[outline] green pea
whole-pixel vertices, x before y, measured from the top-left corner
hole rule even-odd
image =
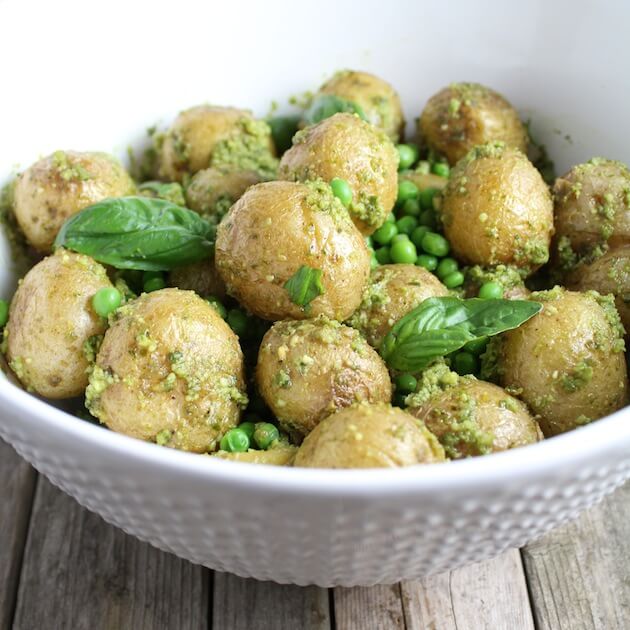
[[[485,282],[480,288],[478,292],[478,297],[484,299],[502,299],[504,292],[502,285],[496,282]]]
[[[448,241],[440,234],[432,232],[426,233],[422,239],[421,246],[426,253],[439,257],[444,257],[449,253],[450,249]]]
[[[253,439],[259,448],[265,450],[271,446],[273,442],[279,439],[279,432],[276,426],[270,423],[263,422],[256,424]]]
[[[388,222],[395,223],[396,219],[395,213],[391,212],[387,215],[385,222]]]
[[[435,188],[427,188],[419,192],[419,199],[420,205],[423,209],[427,210],[431,210],[434,208],[433,201],[435,194],[439,191]]]
[[[404,216],[397,221],[396,224],[399,233],[403,233],[408,235],[411,234],[418,224],[418,220],[412,216]]]
[[[239,309],[230,309],[227,314],[227,322],[234,332],[240,337],[245,337],[248,330],[248,317]]]
[[[220,300],[214,296],[207,296],[206,300],[218,313],[225,320],[227,316],[227,310]]]
[[[244,421],[237,427],[244,432],[245,432],[251,443],[253,439],[255,428],[255,421]],[[251,417],[257,417],[252,415]]]
[[[119,290],[113,287],[105,287],[98,290],[94,295],[92,299],[92,305],[96,313],[100,316],[105,318],[119,307],[122,301],[122,296]],[[3,319],[3,323],[0,324],[1,327],[6,323],[6,319],[8,315],[8,305],[4,300],[0,301],[6,305],[6,313],[4,317],[1,317],[1,313],[4,313],[4,308],[0,313],[0,319]]]
[[[407,180],[403,180],[398,182],[398,192],[397,201],[400,205],[409,199],[413,199],[418,197],[419,193],[418,187],[411,181]]]
[[[9,306],[9,302],[3,299],[0,299],[0,327],[5,326],[8,320]]]
[[[472,354],[465,351],[461,351],[455,355],[453,359],[453,366],[455,371],[460,375],[473,374],[478,371],[478,359]]]
[[[412,393],[416,391],[417,385],[417,379],[413,375],[409,374],[401,374],[395,378],[395,383],[396,391],[403,393]]]
[[[405,400],[407,395],[402,393],[395,393],[393,397],[392,403],[393,405],[401,408],[405,408],[406,406]]]
[[[448,164],[443,162],[437,162],[433,164],[431,169],[433,173],[439,176],[444,178],[448,178],[450,173],[450,169]]]
[[[250,440],[246,432],[237,427],[230,430],[221,438],[220,445],[220,449],[229,452],[246,452],[250,446]]]
[[[420,161],[419,161],[415,169],[416,172],[423,175],[428,175],[430,172],[430,163],[426,160],[422,160]]]
[[[403,241],[399,241],[391,246],[390,251],[392,262],[399,264],[415,264],[417,257],[417,253],[416,246],[408,239]]]
[[[411,216],[418,217],[421,211],[419,201],[416,199],[407,199],[403,204],[401,210],[401,214],[407,216]]]
[[[348,182],[344,179],[335,177],[331,180],[330,184],[333,194],[341,201],[344,206],[348,207],[352,200],[352,190]]]
[[[419,216],[419,220],[418,221],[420,225],[424,225],[432,230],[436,229],[437,225],[437,222],[434,210],[423,210]]]
[[[158,271],[145,271],[142,276],[143,286],[143,291],[147,293],[162,289],[166,287],[166,284],[163,273]]]
[[[300,121],[300,116],[278,116],[268,119],[267,122],[271,128],[271,132],[275,147],[280,156],[291,147],[293,137],[298,130],[298,126]]]
[[[370,265],[371,269],[374,269],[379,266],[379,262],[378,259],[375,254],[374,250],[372,250],[370,260]]]
[[[416,261],[416,265],[423,267],[429,271],[433,271],[437,268],[438,264],[438,260],[435,256],[424,254],[418,256]]]
[[[426,226],[420,225],[414,229],[410,236],[411,240],[416,246],[417,248],[421,248],[421,243],[423,236],[431,230]]]
[[[399,156],[399,170],[404,170],[412,167],[413,164],[417,161],[419,154],[419,149],[416,145],[410,144],[398,144],[397,148]]]
[[[366,245],[372,249],[374,244],[371,236],[366,236],[365,239]]]
[[[390,248],[388,247],[381,247],[375,251],[375,256],[379,264],[384,265],[391,263]]]
[[[386,222],[372,234],[373,241],[381,245],[387,245],[398,232],[397,224],[389,222]]]
[[[398,234],[391,239],[390,245],[392,246],[396,243],[402,241],[407,241],[409,240],[409,236],[407,234],[403,233],[402,234]]]
[[[443,258],[439,263],[436,271],[436,275],[441,279],[443,279],[447,276],[459,270],[458,262],[452,258]]]
[[[450,274],[442,279],[443,284],[449,289],[453,289],[458,287],[463,284],[465,279],[463,273],[459,271]]]
[[[481,338],[473,340],[469,342],[464,346],[464,350],[471,353],[475,355],[479,355],[483,353],[487,347],[488,341],[488,337],[481,337]]]

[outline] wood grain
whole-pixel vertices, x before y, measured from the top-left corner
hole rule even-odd
[[[35,497],[19,587],[14,629],[31,630],[38,628],[71,628],[75,630],[165,629],[197,630],[208,627],[208,572],[138,541],[104,522],[97,516],[83,509],[72,499],[40,477]]]
[[[401,584],[402,600],[407,629],[449,630],[533,630],[534,626],[522,564],[518,550],[511,550],[494,559],[478,563],[447,573]]]
[[[405,630],[405,619],[401,596],[400,584],[368,587],[340,588],[334,588],[334,611],[337,630],[364,630],[368,629],[389,630]]]
[[[586,512],[576,521],[554,531],[523,549],[523,556],[538,630],[618,630],[630,628],[630,483],[594,508]]]
[[[36,477],[36,473],[25,461],[21,459],[9,445],[0,440],[0,603],[0,628],[9,628],[12,619],[23,553],[26,539]]]
[[[213,619],[212,628],[216,630],[330,630],[331,622],[327,590],[316,587],[302,587],[284,585],[241,578],[230,574],[216,572],[214,576]]]

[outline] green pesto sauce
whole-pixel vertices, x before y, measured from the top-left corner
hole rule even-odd
[[[11,260],[12,270],[20,277],[24,276],[27,270],[34,264],[28,254],[28,245],[26,240],[18,225],[13,211],[14,201],[14,190],[17,179],[15,178],[0,188],[0,223],[8,241],[11,254]]]
[[[350,221],[348,213],[340,200],[333,194],[330,186],[320,179],[303,182],[308,189],[305,199],[306,205],[312,210],[318,212],[323,212],[330,215],[337,223],[350,225]]]
[[[405,402],[408,407],[420,407],[433,397],[458,384],[462,378],[456,373],[451,370],[443,359],[438,359],[435,363],[423,371],[420,376],[417,391],[407,397]]]
[[[494,267],[484,267],[477,265],[470,267],[466,270],[469,279],[476,284],[481,285],[488,282],[497,282],[505,289],[511,289],[517,287],[524,287],[523,270],[512,266],[500,264]]]
[[[65,181],[85,181],[93,178],[92,174],[75,159],[69,159],[68,155],[62,151],[57,151],[52,154],[52,163],[61,178]]]
[[[603,310],[611,330],[610,340],[610,350],[615,353],[625,351],[625,331],[615,304],[614,295],[608,295],[604,296],[595,291],[587,291],[586,294],[593,298]]]
[[[90,366],[94,364],[96,360],[96,356],[100,348],[103,339],[103,335],[93,335],[84,341],[82,348],[83,354],[87,361]]]
[[[141,196],[163,199],[180,206],[186,206],[186,203],[182,186],[176,182],[165,183],[156,181],[148,181],[139,185],[138,191]]]
[[[483,380],[497,383],[502,372],[501,361],[502,339],[500,334],[491,338],[488,343],[484,352],[480,358],[481,362],[480,377]]]
[[[586,359],[587,360],[580,361],[572,370],[561,377],[560,383],[564,390],[571,393],[580,390],[592,380],[593,370],[590,364],[590,360]]]

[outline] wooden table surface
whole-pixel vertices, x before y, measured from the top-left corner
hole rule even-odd
[[[41,630],[127,630],[193,630],[210,628],[224,630],[374,630],[405,629],[466,630],[536,630],[630,629],[630,483],[577,520],[521,550],[510,551],[495,559],[422,580],[368,588],[303,588],[245,579],[196,566],[135,540],[84,509],[36,473],[5,444],[0,442],[0,621],[0,629]]]

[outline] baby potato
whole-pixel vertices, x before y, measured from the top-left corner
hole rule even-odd
[[[252,170],[270,173],[276,172],[277,162],[270,129],[266,122],[254,119],[249,111],[228,107],[200,105],[181,112],[157,146],[160,178],[169,181],[181,181],[203,169],[210,167],[230,167],[240,170]]]
[[[425,269],[411,264],[392,264],[376,267],[371,273],[370,280],[359,307],[347,322],[361,332],[372,347],[379,348],[384,338],[396,322],[426,299],[435,297],[448,295],[448,289],[439,281],[437,277]]]
[[[282,157],[279,169],[279,178],[296,181],[305,181],[319,179],[329,182],[336,177],[347,181],[353,191],[353,198],[348,209],[356,225],[363,234],[369,235],[382,225],[394,205],[397,195],[397,184],[398,152],[386,134],[353,114],[339,113],[297,133],[293,140],[293,146]]]
[[[454,382],[450,385],[432,386],[432,391],[423,390],[418,394],[409,397],[407,411],[424,422],[428,430],[436,436],[444,448],[447,458],[456,459],[502,451],[537,442],[543,438],[540,428],[523,403],[510,395],[500,387],[477,379],[472,375],[458,377],[452,373]]]
[[[553,205],[549,191],[541,176],[524,154],[501,143],[495,143],[476,147],[457,163],[442,196],[441,211],[445,234],[456,256],[465,262],[473,265],[492,266],[501,264],[512,265],[530,273],[548,260],[550,239],[553,232]]]
[[[143,295],[119,309],[99,349],[86,393],[86,405],[92,414],[112,430],[134,437],[178,449],[201,453],[215,450],[223,434],[238,424],[241,410],[247,404],[243,367],[243,356],[236,336],[211,305],[190,291],[167,288]]]
[[[334,95],[352,102],[360,106],[369,122],[384,131],[393,142],[397,142],[404,130],[405,121],[399,96],[390,84],[380,78],[365,72],[345,70],[337,72],[334,76],[321,86],[316,96],[320,94]]]
[[[221,168],[208,168],[197,172],[192,178],[186,190],[186,199],[188,207],[209,219],[214,219],[218,222],[249,187],[264,180],[263,176],[258,172],[253,170],[240,170]]]
[[[420,137],[432,150],[446,157],[452,166],[475,146],[498,141],[504,142],[507,146],[523,152],[527,151],[528,137],[527,132],[516,111],[508,101],[498,93],[482,85],[475,83],[453,83],[430,98],[418,121],[418,132]]]
[[[575,166],[567,173],[556,180],[553,189],[556,236],[555,245],[558,262],[566,269],[572,266],[577,258],[594,253],[601,253],[594,250],[602,248],[630,244],[630,171],[627,166],[619,162],[602,158],[594,158],[588,162]]]
[[[438,191],[442,191],[448,182],[447,178],[430,173],[425,173],[415,170],[404,170],[399,173],[399,181],[410,181],[415,184],[419,191],[423,191],[427,189],[435,189]]]
[[[341,203],[332,193],[329,186],[321,182],[300,183],[283,181],[260,183],[250,188],[236,203],[218,226],[215,257],[217,267],[227,287],[227,291],[252,313],[266,320],[303,319],[323,314],[333,319],[344,320],[358,307],[369,276],[370,256],[364,240]],[[314,298],[306,308],[294,303],[284,284],[304,266],[320,271],[323,293]]]
[[[172,269],[168,275],[168,282],[169,286],[181,289],[193,291],[202,297],[208,297],[213,296],[222,300],[226,295],[226,290],[225,285],[221,277],[216,268],[214,257],[211,257],[192,264]]]
[[[627,401],[628,387],[622,327],[612,297],[603,297],[595,292],[579,293],[557,287],[552,290],[532,293],[530,298],[543,304],[542,311],[520,327],[493,338],[483,358],[482,375],[494,376],[509,391],[515,391],[540,418],[539,423],[546,438],[598,419],[624,406]]]
[[[283,321],[275,323],[265,335],[260,348],[256,373],[256,380],[259,392],[284,429],[298,440],[309,434],[322,419],[338,409],[360,402],[391,402],[391,384],[387,368],[378,354],[367,344],[358,331],[322,316],[315,319],[300,321]]]
[[[58,151],[36,162],[17,177],[14,190],[14,201],[13,210],[18,224],[30,245],[41,254],[51,253],[53,243],[62,225],[68,218],[86,207],[109,197],[117,197],[134,194],[136,189],[133,180],[116,159],[104,153],[93,152],[83,153],[72,151]]]
[[[104,267],[89,257],[60,249],[53,255],[42,260],[29,271],[20,283],[11,303],[8,323],[5,329],[6,357],[9,364],[25,388],[49,399],[63,399],[81,395],[88,384],[87,368],[89,364],[86,352],[90,343],[105,332],[108,323],[94,311],[91,302],[93,296],[100,289],[112,286]]]
[[[297,452],[294,462],[294,466],[321,468],[386,468],[435,463],[445,460],[444,452],[437,439],[414,417],[402,410],[383,403],[375,404],[362,403],[342,409],[324,419],[306,438]]]
[[[255,464],[283,466],[291,466],[297,451],[297,447],[279,441],[277,444],[266,450],[260,450],[250,449],[244,452],[238,452],[218,451],[212,456],[227,460]]]
[[[612,294],[615,299],[615,304],[627,335],[630,331],[630,245],[623,245],[610,250],[592,262],[585,262],[576,267],[566,278],[566,287],[580,291],[594,290],[603,295]]]

